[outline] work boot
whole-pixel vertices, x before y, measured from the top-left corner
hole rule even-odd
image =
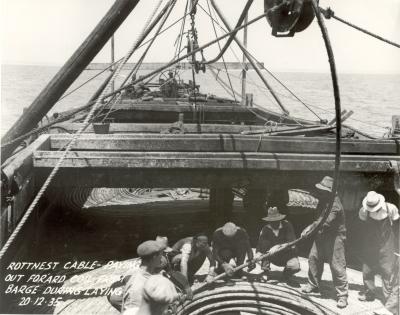
[[[233,278],[238,279],[240,279],[244,281],[247,281],[247,278],[243,270],[242,269],[237,271],[236,271],[233,277]]]
[[[374,301],[375,299],[375,298],[374,294],[366,292],[360,292],[358,298],[359,301],[365,302]]]
[[[338,298],[337,307],[342,309],[343,308],[347,307],[348,303],[347,297],[343,296],[342,296]]]
[[[302,291],[302,292],[307,294],[312,293],[319,293],[319,288],[317,287],[315,287],[309,284],[308,284],[300,290]]]
[[[267,282],[269,280],[270,276],[270,271],[268,270],[264,270],[264,271],[261,276],[261,279],[259,279],[263,282]]]

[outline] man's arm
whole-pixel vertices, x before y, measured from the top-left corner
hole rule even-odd
[[[270,244],[270,240],[268,238],[266,228],[264,227],[261,231],[257,245],[256,250],[257,253],[261,253],[263,254],[267,251],[268,251],[271,246]]]
[[[206,250],[206,257],[208,258],[210,265],[210,270],[212,266],[212,268],[215,268],[216,264],[215,258],[214,257],[212,253],[212,251],[210,247],[207,247]]]
[[[214,231],[212,246],[212,253],[215,261],[222,265],[224,262],[219,255],[220,246],[219,242],[218,237]]]
[[[322,227],[321,232],[323,232],[327,231],[331,229],[336,219],[340,212],[341,211],[343,211],[342,205],[338,199],[339,198],[335,197],[335,200],[332,206],[332,209],[326,220],[323,224]]]
[[[182,247],[181,252],[182,254],[180,266],[181,272],[187,279],[188,277],[188,262],[191,251],[191,244],[184,244]]]
[[[244,240],[243,240],[245,243],[247,254],[247,256],[249,260],[253,260],[254,256],[250,242],[250,240],[247,231],[243,230],[244,234]]]
[[[291,223],[292,222],[287,221],[287,225],[286,238],[286,242],[290,242],[295,240],[296,238],[293,226]]]

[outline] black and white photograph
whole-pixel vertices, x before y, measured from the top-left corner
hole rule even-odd
[[[399,297],[400,145],[400,0],[0,0],[1,109],[0,314],[117,315],[400,315]]]

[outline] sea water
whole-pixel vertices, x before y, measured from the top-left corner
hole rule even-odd
[[[342,109],[353,110],[354,113],[346,123],[372,135],[379,137],[383,136],[391,125],[391,115],[400,115],[400,74],[339,74],[339,83]],[[266,78],[292,116],[314,120],[321,118],[331,120],[334,116],[334,101],[331,77],[329,73],[277,73],[273,74],[286,86],[281,85],[277,81],[264,71]],[[58,71],[60,67],[42,66],[1,65],[1,135],[5,133],[21,115],[24,109],[28,107]],[[49,113],[59,112],[84,105],[108,74],[107,71],[92,80],[81,88],[58,102]],[[247,93],[253,93],[255,102],[258,106],[281,113],[282,111],[253,70],[248,70]],[[232,98],[215,80],[209,70],[205,74],[201,73],[195,76],[196,84],[200,85],[201,92]],[[229,85],[230,80],[234,90],[241,92],[240,70],[231,70],[229,79],[222,68],[217,75]],[[100,70],[85,70],[65,94],[70,92],[97,74]],[[192,74],[190,70],[180,71],[180,77],[185,80],[192,79]],[[117,79],[115,86],[119,87],[123,79],[128,75],[129,71],[122,71]],[[293,93],[314,112],[314,114],[295,98]],[[235,95],[239,101],[241,95]]]

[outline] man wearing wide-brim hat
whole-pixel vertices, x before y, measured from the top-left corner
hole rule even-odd
[[[261,219],[267,223],[262,229],[259,238],[256,250],[257,255],[261,255],[267,252],[273,254],[279,245],[295,240],[295,235],[293,227],[291,223],[285,219],[286,215],[280,213],[276,207],[269,207],[267,216]],[[295,286],[299,286],[293,279],[293,275],[299,271],[301,271],[296,249],[292,248],[281,253],[274,255],[268,259],[264,259],[261,264],[264,274],[263,279],[268,278],[270,270],[270,263],[279,266],[284,267],[283,274],[285,281],[290,285]]]
[[[319,288],[323,271],[324,261],[329,263],[335,288],[337,299],[337,308],[343,308],[347,306],[348,288],[348,283],[346,271],[345,245],[346,235],[345,216],[342,204],[338,196],[335,196],[331,211],[328,217],[315,237],[309,256],[308,262],[309,266],[308,277],[308,285],[301,290],[305,293],[319,292]],[[320,213],[327,208],[332,193],[333,179],[329,176],[325,176],[321,181],[315,185],[316,189],[315,194],[318,200],[317,212]],[[302,232],[302,237],[309,232],[317,222],[315,221]]]
[[[370,191],[362,201],[362,207],[359,212],[359,217],[362,222],[363,239],[362,250],[362,268],[363,274],[364,290],[358,298],[362,301],[371,301],[375,299],[375,286],[374,279],[376,274],[380,274],[382,279],[382,288],[385,301],[387,300],[394,286],[398,285],[398,281],[397,276],[393,277],[394,268],[396,261],[395,252],[399,251],[394,230],[398,228],[399,214],[396,206],[385,201],[385,196],[374,191]]]

